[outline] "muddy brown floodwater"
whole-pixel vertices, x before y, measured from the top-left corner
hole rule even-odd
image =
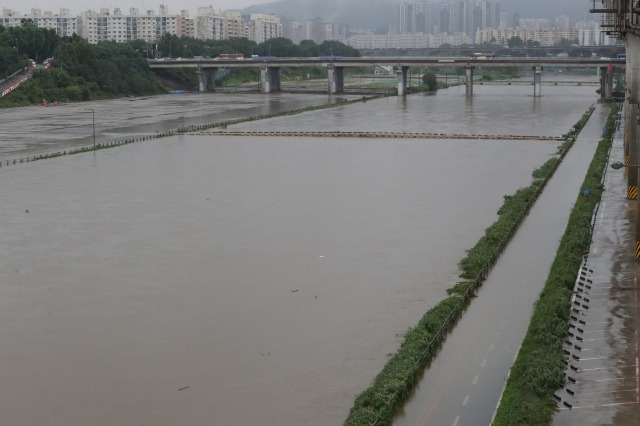
[[[0,409],[7,424],[230,425],[322,425],[343,423],[356,395],[366,388],[401,342],[401,334],[447,294],[443,291],[458,280],[457,262],[494,220],[503,197],[530,183],[532,171],[558,149],[555,141],[207,137],[185,135],[152,140],[107,150],[1,167],[0,242],[0,376]],[[566,132],[597,97],[592,86],[559,86],[542,99],[533,99],[530,86],[480,86],[471,102],[465,100],[463,88],[450,89],[433,96],[391,98],[241,125],[238,129],[431,131],[558,136]],[[4,148],[1,159],[38,151],[37,140]],[[221,112],[234,100],[234,94],[213,94]],[[42,137],[55,125],[42,118]],[[318,97],[297,94],[300,105]],[[122,114],[123,101],[117,103],[108,107]],[[2,141],[14,128],[2,125]],[[162,116],[145,110],[148,120]],[[37,114],[38,110],[26,108],[20,113]],[[19,112],[9,112],[14,120],[20,120]]]

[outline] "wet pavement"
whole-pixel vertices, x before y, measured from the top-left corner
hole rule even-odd
[[[594,231],[590,251],[576,280],[572,302],[570,333],[564,348],[569,360],[566,387],[556,393],[559,411],[554,418],[553,424],[559,426],[592,424],[603,425],[637,425],[640,417],[640,358],[638,334],[640,323],[640,310],[638,302],[638,278],[640,274],[640,266],[634,257],[635,224],[637,201],[628,200],[626,194],[628,169],[615,170],[608,167],[604,180],[605,191],[594,221]],[[622,124],[615,135],[609,163],[624,160]]]
[[[574,144],[536,202],[459,322],[447,338],[438,356],[426,371],[411,399],[393,423],[397,426],[447,425],[462,426],[489,425],[499,402],[506,378],[528,327],[535,303],[545,283],[572,208],[598,144],[609,109],[602,105],[598,105]]]

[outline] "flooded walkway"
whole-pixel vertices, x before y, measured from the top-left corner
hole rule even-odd
[[[626,195],[628,169],[618,170],[608,168],[604,181],[605,189],[595,220],[590,252],[575,283],[570,325],[570,333],[564,348],[569,361],[567,368],[567,386],[556,393],[559,411],[554,418],[553,424],[559,426],[579,426],[587,424],[626,426],[637,426],[640,416],[640,354],[639,345],[640,315],[639,290],[640,266],[634,257],[637,200],[628,200]],[[615,136],[610,156],[610,163],[624,160],[622,125]]]
[[[489,424],[499,400],[507,375],[529,323],[534,304],[546,281],[549,269],[590,162],[596,150],[608,112],[608,107],[598,105],[591,118],[496,265],[461,320],[450,334],[437,358],[426,371],[414,395],[394,424],[405,425],[477,426]]]

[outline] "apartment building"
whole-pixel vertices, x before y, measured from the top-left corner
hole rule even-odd
[[[445,44],[456,45],[472,43],[470,37],[464,33],[448,34],[444,33],[434,34],[421,33],[399,34],[394,34],[390,33],[383,35],[376,35],[371,32],[363,34],[353,35],[348,39],[347,44],[352,47],[358,49],[392,49],[390,48],[405,49],[435,48]]]
[[[225,39],[236,38],[249,38],[249,26],[247,21],[239,11],[230,11],[225,14],[226,19],[225,26]]]
[[[201,40],[220,40],[224,39],[225,29],[225,18],[218,12],[213,7],[209,6],[210,7],[199,7],[197,10],[197,15],[195,19],[195,38]]]
[[[519,37],[522,41],[526,42],[530,40],[538,42],[543,46],[553,46],[559,44],[562,39],[571,40],[579,39],[580,34],[578,29],[548,27],[546,28],[538,28],[534,29],[524,28],[492,28],[478,29],[476,33],[475,43],[480,44],[486,42],[490,42],[494,41],[501,46],[508,46],[508,41],[513,37]]]
[[[0,25],[7,27],[18,27],[22,25],[22,19],[30,19],[36,27],[54,30],[60,36],[71,36],[77,32],[77,17],[70,15],[69,9],[61,8],[58,14],[48,11],[43,12],[41,9],[32,8],[30,14],[24,15],[16,11],[3,8],[0,20]]]
[[[272,38],[282,37],[282,25],[279,18],[274,15],[264,14],[251,14],[249,22],[249,38],[259,44],[264,42]]]
[[[149,10],[142,16],[137,8],[129,8],[129,15],[123,15],[119,8],[115,8],[112,14],[109,9],[103,8],[98,12],[91,10],[82,13],[78,18],[78,35],[93,44],[103,41],[127,42],[132,40],[141,39],[151,43],[159,39],[166,33],[178,35],[178,15],[169,15],[165,7],[161,6],[157,16],[153,10]]]

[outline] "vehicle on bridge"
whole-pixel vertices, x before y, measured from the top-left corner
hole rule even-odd
[[[223,54],[219,54],[217,58],[220,59],[237,59],[241,60],[244,59],[244,54],[240,53],[226,54],[228,53],[221,53]]]

